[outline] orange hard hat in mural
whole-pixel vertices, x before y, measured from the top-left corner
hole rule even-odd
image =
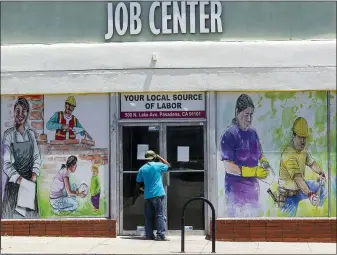
[[[303,137],[307,137],[309,136],[308,125],[306,120],[302,117],[298,117],[294,122],[293,124],[293,128],[292,129],[294,133],[298,136]]]

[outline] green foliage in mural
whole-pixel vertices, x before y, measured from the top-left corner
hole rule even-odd
[[[330,126],[331,126],[330,133],[330,159],[331,165],[330,163],[331,175],[331,216],[337,217],[336,216],[336,205],[337,201],[336,194],[336,172],[337,164],[336,166],[337,146],[336,140],[337,136],[336,130],[337,128],[337,124],[336,101],[337,99],[336,92],[330,92],[330,117],[331,121]]]
[[[327,163],[328,156],[327,151],[327,92],[306,92],[302,93],[290,92],[267,92],[260,95],[257,103],[259,108],[265,107],[265,101],[269,98],[271,109],[267,113],[259,117],[258,121],[265,122],[275,120],[281,117],[281,121],[278,121],[278,126],[271,130],[272,136],[272,142],[265,150],[270,154],[269,158],[274,158],[274,161],[279,161],[280,154],[289,143],[291,139],[292,131],[292,126],[295,119],[309,111],[313,113],[312,120],[313,125],[309,127],[310,136],[308,140],[309,149],[314,159],[323,170],[328,174]],[[307,217],[328,216],[328,200],[326,198],[322,208],[317,208],[313,206],[306,200],[300,202],[297,213],[297,217]],[[270,209],[265,212],[260,216],[270,216],[287,217],[281,211],[275,208],[272,201],[268,201]],[[317,174],[310,169],[306,168],[305,179],[309,179],[314,180],[318,178]],[[277,183],[274,183],[271,188],[277,194]]]
[[[50,204],[49,193],[45,191],[41,190],[41,179],[43,179],[46,172],[42,169],[40,178],[38,178],[37,187],[38,200],[39,212],[40,218],[48,218],[71,217],[101,217],[105,215],[106,209],[106,202],[104,197],[100,197],[99,207],[99,211],[94,211],[92,205],[90,201],[90,195],[87,196],[77,209],[76,211],[70,212],[61,212],[58,214],[54,213]],[[70,182],[76,182],[76,178],[70,177]]]

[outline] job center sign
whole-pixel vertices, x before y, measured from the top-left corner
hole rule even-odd
[[[143,93],[121,94],[121,108],[120,119],[131,119],[154,118],[201,118],[205,117],[205,93],[200,93],[189,92],[185,93]]]
[[[196,34],[194,33],[206,34],[223,33],[222,22],[222,3],[219,1],[154,1],[149,4],[145,2],[138,2],[134,1],[128,2],[115,2],[107,3],[107,32],[105,35],[105,40],[110,40],[115,35],[121,36],[128,35],[137,35],[141,33],[143,29],[150,30],[153,35],[186,34]]]

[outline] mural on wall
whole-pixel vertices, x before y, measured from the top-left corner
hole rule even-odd
[[[327,181],[328,172],[327,165],[327,92],[310,92],[306,93],[284,92],[267,92],[265,93],[224,93],[218,95],[217,106],[218,111],[217,120],[217,134],[219,145],[218,179],[219,195],[219,217],[296,217],[328,216]]]
[[[30,128],[28,124],[31,108],[26,98],[18,98],[14,103],[13,107],[12,118],[6,124],[4,133],[2,138],[3,172],[7,177],[3,181],[3,193],[2,214],[2,218],[37,218],[39,215],[38,211],[36,181],[40,173],[41,158],[34,130]]]
[[[336,189],[337,181],[336,169],[337,169],[336,161],[337,153],[337,146],[336,141],[337,135],[336,130],[337,132],[337,110],[336,103],[337,99],[336,92],[330,92],[330,121],[331,119],[330,128],[330,158],[331,166],[330,164],[331,174],[331,216],[337,217],[336,216],[336,209],[337,199],[336,195],[337,191]]]
[[[2,212],[2,218],[27,218],[74,217],[100,217],[108,215],[109,173],[108,157],[109,135],[109,99],[107,95],[80,95],[52,96],[31,95],[27,96],[2,96],[2,111],[1,120],[3,129],[2,140],[3,165],[2,174],[3,203]],[[97,115],[97,108],[101,114]]]

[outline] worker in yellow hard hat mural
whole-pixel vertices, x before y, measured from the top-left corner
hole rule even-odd
[[[92,141],[92,137],[88,133],[82,126],[78,119],[73,115],[73,111],[75,110],[76,106],[76,101],[74,96],[69,96],[65,101],[65,110],[54,113],[54,114],[46,124],[46,128],[49,130],[55,130],[55,140],[61,140],[76,139],[76,134],[78,133],[82,136],[84,136]]]
[[[299,202],[305,199],[309,199],[310,203],[314,206],[322,206],[324,200],[326,196],[325,182],[326,178],[325,174],[312,157],[307,147],[307,139],[309,136],[309,130],[307,122],[303,117],[299,117],[293,122],[292,132],[293,132],[291,141],[287,146],[282,153],[281,158],[279,176],[279,190],[278,204],[281,210],[291,217],[296,216]],[[305,180],[305,169],[307,165],[309,167],[321,177],[317,180]]]

